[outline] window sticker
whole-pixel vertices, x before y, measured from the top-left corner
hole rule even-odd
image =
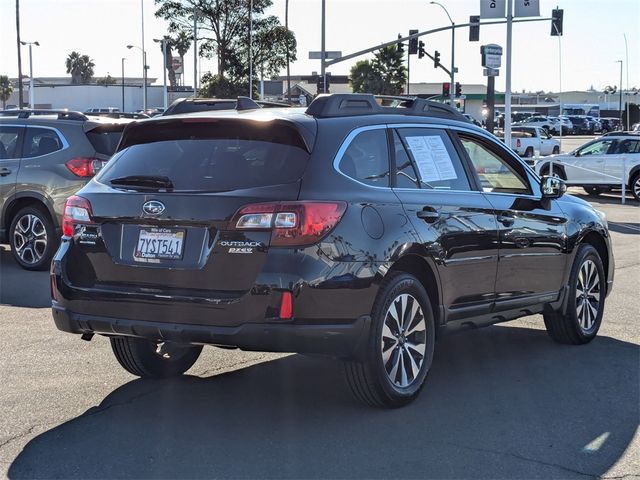
[[[457,179],[457,175],[454,168],[452,161],[441,137],[439,136],[407,136],[406,141],[417,164],[421,178],[424,182],[432,182]]]

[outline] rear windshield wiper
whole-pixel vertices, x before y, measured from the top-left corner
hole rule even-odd
[[[130,176],[120,177],[109,180],[112,185],[118,185],[140,187],[146,188],[169,189],[173,189],[174,186],[171,180],[165,176],[143,175],[132,175]]]

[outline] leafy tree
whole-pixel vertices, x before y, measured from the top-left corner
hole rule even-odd
[[[215,56],[217,60],[217,75],[208,76],[209,81],[215,81],[211,88],[215,90],[234,90],[242,84],[248,82],[248,78],[249,0],[154,0],[159,7],[155,15],[168,21],[170,32],[188,31],[192,28],[194,9],[198,10],[198,27],[203,35],[199,53],[208,58]],[[253,0],[252,20],[253,32],[252,62],[256,73],[263,71],[265,75],[272,75],[286,65],[287,49],[291,57],[295,59],[295,38],[293,33],[283,28],[275,16],[264,17],[264,11],[272,5],[272,0]],[[204,84],[203,89],[208,90],[208,86]],[[229,84],[222,80],[229,80]]]
[[[204,97],[227,98],[235,98],[242,95],[246,96],[249,88],[247,79],[243,82],[233,82],[226,78],[209,73],[207,73],[202,76],[201,83],[201,87],[199,91],[199,95]]]
[[[350,80],[354,92],[379,94],[388,95],[398,95],[402,93],[407,80],[406,71],[404,64],[403,54],[397,50],[397,46],[393,45],[378,50],[375,55],[373,61],[366,60],[357,62],[352,68],[350,72]]]
[[[0,101],[2,101],[2,108],[5,109],[6,107],[6,103],[12,93],[14,89],[10,81],[8,76],[4,75],[0,75]]]
[[[89,83],[94,74],[94,70],[95,64],[91,58],[87,55],[82,55],[74,50],[68,56],[65,62],[67,73],[71,74],[72,78],[72,84],[84,84]]]
[[[96,82],[97,84],[106,86],[116,84],[117,82],[109,73],[106,77],[102,77],[97,79]]]

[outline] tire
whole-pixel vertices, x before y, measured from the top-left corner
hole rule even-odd
[[[552,150],[552,154],[555,155],[559,154],[560,152],[560,148],[558,146],[554,146]]]
[[[582,188],[584,189],[584,190],[589,196],[596,197],[600,196],[604,191],[605,190],[600,187],[594,186],[587,186]]]
[[[566,180],[565,174],[563,173],[562,169],[556,166],[555,165],[551,171],[550,167],[550,163],[542,170],[543,174],[544,175],[557,177],[563,180]]]
[[[400,272],[391,272],[382,283],[372,310],[369,337],[362,360],[344,362],[346,379],[355,397],[366,405],[377,407],[394,408],[403,406],[414,400],[421,390],[432,363],[435,340],[435,324],[430,301],[425,289],[414,276]],[[400,327],[395,319],[402,311],[410,313]]]
[[[524,156],[525,158],[529,158],[533,157],[534,153],[534,151],[532,147],[528,147],[525,151]]]
[[[13,255],[17,263],[24,269],[35,271],[48,269],[52,258],[59,244],[59,240],[48,212],[37,206],[29,206],[18,211],[11,222],[9,232],[9,241]]]
[[[558,343],[577,345],[589,343],[596,335],[601,325],[604,308],[606,283],[601,259],[595,248],[588,244],[582,244],[578,249],[570,275],[566,313],[553,311],[544,313],[544,322],[549,336]]]
[[[640,171],[633,176],[633,177],[630,183],[630,190],[632,194],[636,201],[640,201]]]
[[[169,342],[157,342],[141,338],[120,336],[110,338],[112,350],[120,365],[131,374],[145,378],[167,378],[181,375],[194,365],[202,350],[203,346],[186,345]]]

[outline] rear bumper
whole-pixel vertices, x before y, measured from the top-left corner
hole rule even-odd
[[[362,316],[353,321],[325,323],[308,323],[300,324],[290,320],[285,323],[250,323],[228,327],[144,321],[74,313],[53,301],[52,313],[57,328],[62,331],[77,334],[100,334],[110,336],[131,336],[157,340],[197,344],[207,344],[234,347],[250,351],[286,352],[329,355],[344,358],[360,357],[368,337],[370,322],[370,316]]]

